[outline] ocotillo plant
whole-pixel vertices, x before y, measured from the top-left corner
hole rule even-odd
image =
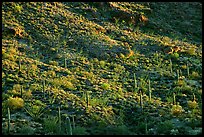
[[[70,135],[72,135],[72,131],[71,122],[69,117],[66,117],[67,126],[66,127],[66,133]],[[68,128],[68,129],[67,130],[67,128]]]
[[[8,106],[8,134],[10,134],[10,110]]]

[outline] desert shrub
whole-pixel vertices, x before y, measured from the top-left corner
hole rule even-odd
[[[52,133],[56,133],[59,128],[59,125],[57,124],[58,120],[58,118],[53,116],[49,116],[48,118],[44,119],[44,125],[43,123],[44,127],[44,128],[47,132]]]
[[[101,88],[105,90],[108,90],[110,87],[111,86],[107,83],[103,83],[102,85],[101,83]]]
[[[86,132],[86,128],[78,126],[76,126],[73,130],[73,135],[88,135],[87,130]]]
[[[19,131],[18,135],[33,135],[35,131],[34,128],[33,128],[29,126],[24,126],[20,128]]]
[[[51,65],[58,66],[58,62],[54,61],[49,61],[50,66]]]
[[[191,109],[197,108],[198,104],[195,100],[193,101],[188,101],[187,104],[188,102],[188,107]]]
[[[193,47],[189,48],[186,52],[187,53],[190,55],[196,55],[196,49]]]
[[[183,111],[183,110],[182,106],[178,105],[173,105],[172,109],[171,110],[172,114],[175,115],[180,115]]]
[[[173,129],[173,123],[171,121],[167,120],[167,121],[162,122],[159,124],[158,124],[157,128],[157,132],[160,134],[170,134],[172,129]]]
[[[11,61],[15,61],[15,57],[11,54],[5,53],[2,55],[2,59],[9,59]]]
[[[24,100],[22,98],[16,97],[12,98],[14,97],[10,97],[7,101],[7,106],[12,109],[16,109],[24,107]]]

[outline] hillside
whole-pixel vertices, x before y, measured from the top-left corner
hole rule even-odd
[[[119,135],[196,135],[202,133],[202,4],[195,2],[172,2],[166,3],[156,2],[35,2],[2,2],[2,130],[2,134],[35,135]]]

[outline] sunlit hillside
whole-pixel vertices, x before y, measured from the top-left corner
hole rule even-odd
[[[195,135],[202,134],[202,4],[194,2],[73,2],[2,2],[2,133],[14,135]]]

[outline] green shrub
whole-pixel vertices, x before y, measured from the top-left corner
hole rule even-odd
[[[78,126],[76,126],[73,130],[73,135],[88,135],[88,131],[87,133],[86,128]]]
[[[24,126],[20,128],[18,135],[33,135],[35,133],[35,129],[29,126]]]
[[[170,134],[172,129],[173,129],[173,123],[169,120],[162,122],[159,124],[158,123],[157,130],[158,134]]]
[[[44,123],[43,123],[45,131],[46,131],[50,133],[57,133],[59,128],[58,125],[59,127],[58,122],[58,117],[50,116],[47,117],[49,118],[44,119]]]
[[[49,61],[50,66],[51,65],[58,66],[58,62],[54,61]]]
[[[103,83],[102,85],[101,83],[101,88],[105,90],[108,90],[110,87],[111,86],[107,83]]]

